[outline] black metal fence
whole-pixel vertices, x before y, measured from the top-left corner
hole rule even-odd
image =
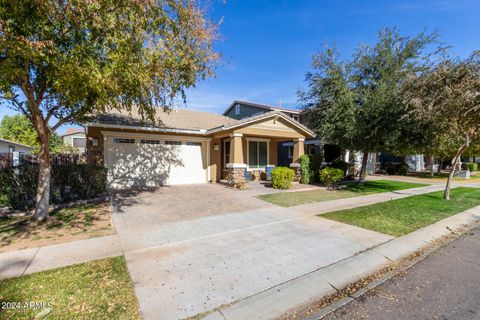
[[[38,164],[38,156],[29,154],[17,153],[0,153],[0,169],[4,168],[20,166],[21,165],[34,165]],[[51,156],[51,162],[52,166],[57,166],[61,165],[86,163],[86,159],[85,156],[77,154],[56,154]]]

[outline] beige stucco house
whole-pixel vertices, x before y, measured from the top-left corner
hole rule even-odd
[[[86,137],[85,130],[82,128],[68,128],[65,133],[61,135],[62,139],[63,139],[63,143],[74,147],[78,149],[81,154],[82,152],[82,154],[86,152]]]
[[[140,116],[134,111],[128,114],[117,112],[97,115],[87,127],[87,154],[90,162],[105,165],[108,169],[110,186],[117,187],[152,186],[217,182],[224,178],[237,181],[244,180],[245,172],[249,172],[254,178],[264,178],[267,166],[277,166],[277,150],[278,142],[288,140],[294,143],[292,162],[292,167],[298,167],[298,160],[304,151],[304,140],[314,136],[313,132],[293,118],[279,110],[249,116],[239,120],[219,114],[181,109],[168,112],[159,110],[154,124],[142,121]]]

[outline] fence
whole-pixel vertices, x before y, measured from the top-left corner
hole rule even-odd
[[[17,152],[12,153],[0,153],[0,169],[2,168],[15,167],[21,165],[34,165],[38,164],[38,156],[36,155],[25,154]],[[86,163],[86,157],[82,155],[76,154],[57,154],[55,155],[51,155],[51,162],[52,166],[56,166],[70,164],[77,164]]]

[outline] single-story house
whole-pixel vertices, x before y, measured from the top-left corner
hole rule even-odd
[[[16,142],[15,142],[0,138],[0,153],[16,153],[29,154],[35,148]]]
[[[63,139],[63,143],[74,147],[78,149],[80,153],[85,153],[86,151],[86,138],[85,129],[81,128],[68,128],[65,133],[61,135],[62,139]]]
[[[87,153],[89,162],[103,164],[108,168],[109,186],[120,188],[126,187],[170,185],[215,182],[225,179],[236,182],[243,180],[247,171],[254,177],[264,177],[267,166],[276,166],[278,162],[278,142],[287,140],[293,143],[292,166],[298,171],[298,159],[304,152],[304,140],[314,137],[314,133],[298,121],[278,109],[237,119],[213,113],[182,109],[168,111],[158,110],[154,123],[145,122],[134,109],[130,114],[116,111],[95,115],[87,127]]]

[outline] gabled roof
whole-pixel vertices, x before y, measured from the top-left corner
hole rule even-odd
[[[225,115],[237,104],[247,105],[250,106],[272,111],[279,111],[297,114],[301,114],[301,110],[290,109],[281,107],[259,104],[251,102],[239,100],[234,100],[230,106],[224,111],[223,115]]]
[[[213,133],[221,131],[233,129],[247,125],[251,123],[258,122],[256,121],[266,120],[270,118],[281,118],[286,121],[298,128],[309,136],[313,137],[315,136],[314,132],[309,129],[297,121],[288,116],[284,113],[277,110],[272,111],[253,116],[241,119],[230,125],[222,126],[208,130],[207,133]]]
[[[165,132],[174,132],[188,134],[198,134],[203,135],[244,126],[251,123],[272,118],[281,118],[304,132],[308,135],[313,137],[314,133],[297,121],[288,116],[283,112],[276,110],[238,120],[214,113],[194,111],[185,109],[165,111],[162,109],[157,111],[156,119],[155,123],[145,122],[135,110],[129,113],[116,110],[108,113],[97,114],[88,125],[111,128],[130,128],[139,130],[143,130]]]
[[[34,147],[30,146],[20,143],[4,139],[0,138],[0,142],[3,142],[9,144],[23,147],[29,149],[34,149]]]
[[[85,134],[85,132],[83,128],[68,128],[66,131],[66,132],[61,135],[62,137],[65,136],[76,134],[82,133],[80,134]]]
[[[187,133],[191,133],[195,131],[202,132],[214,127],[235,123],[237,120],[214,113],[181,109],[165,111],[161,108],[157,109],[156,118],[154,123],[143,120],[136,108],[130,112],[114,110],[107,113],[97,114],[89,125],[91,126],[100,125],[114,127],[124,126],[125,127],[138,127],[156,129],[183,131]]]

